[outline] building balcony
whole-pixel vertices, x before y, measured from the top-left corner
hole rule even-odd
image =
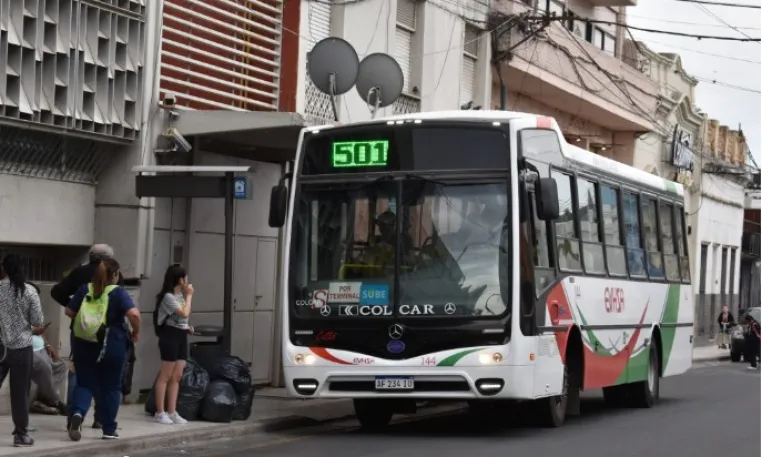
[[[393,104],[392,107],[393,115],[398,115],[405,114],[416,113],[421,111],[421,103],[420,98],[415,96],[406,94],[402,94]]]
[[[600,30],[593,24],[589,26],[581,21],[563,22],[555,21],[541,33],[513,49],[527,35],[515,28],[498,39],[496,53],[510,50],[510,58],[502,59],[500,66],[500,78],[494,72],[493,81],[497,84],[501,78],[509,92],[536,100],[554,109],[559,110],[612,131],[646,132],[654,129],[654,116],[659,96],[659,85],[641,72],[624,63],[618,56],[621,48],[617,41],[606,42],[623,38],[623,34],[615,29]],[[511,2],[502,1],[496,4],[498,8],[505,6],[513,14],[520,13],[524,7]],[[495,23],[499,24],[506,20],[505,16],[492,18]],[[493,90],[493,94],[500,94],[499,88]],[[596,37],[606,36],[599,42]]]

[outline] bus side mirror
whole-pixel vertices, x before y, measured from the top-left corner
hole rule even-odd
[[[552,178],[540,178],[535,182],[537,215],[538,219],[546,221],[551,221],[557,219],[560,214],[558,198],[558,191],[556,181]]]
[[[284,225],[286,216],[288,195],[288,190],[285,184],[282,182],[272,188],[271,192],[269,217],[268,222],[270,227],[276,228],[280,228]]]

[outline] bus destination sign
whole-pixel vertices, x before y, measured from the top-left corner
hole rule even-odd
[[[368,167],[387,166],[388,160],[389,140],[372,140],[370,141],[352,141],[336,142],[332,143],[332,167],[337,168]]]

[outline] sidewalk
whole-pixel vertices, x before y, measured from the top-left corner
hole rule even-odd
[[[170,447],[197,442],[249,435],[271,431],[299,428],[353,416],[351,400],[301,400],[285,398],[285,389],[266,388],[258,391],[254,403],[252,415],[249,420],[223,424],[204,422],[192,422],[185,426],[165,426],[156,424],[145,414],[143,405],[122,405],[119,414],[119,432],[122,438],[118,441],[102,441],[100,431],[89,428],[92,423],[92,411],[88,416],[83,431],[83,439],[77,443],[70,441],[65,431],[65,418],[60,416],[31,415],[29,424],[37,430],[32,433],[37,445],[28,449],[12,447],[12,422],[10,416],[0,416],[0,456],[28,457],[66,457],[86,454],[90,457],[122,457],[145,449]],[[729,352],[714,346],[694,347],[693,362],[729,359]]]
[[[255,398],[252,415],[249,420],[224,424],[196,421],[183,426],[167,426],[156,424],[144,412],[144,405],[123,405],[119,412],[119,432],[122,439],[115,441],[102,441],[100,430],[91,430],[92,410],[83,425],[83,439],[79,442],[71,442],[65,430],[66,418],[61,416],[30,415],[30,426],[36,429],[32,434],[36,442],[33,448],[13,448],[11,434],[13,427],[10,416],[0,416],[0,456],[66,457],[86,454],[90,457],[113,456],[121,457],[144,449],[174,446],[184,443],[237,437],[262,432],[315,425],[320,422],[344,418],[353,414],[352,403],[345,400],[307,400],[261,397]]]
[[[722,360],[726,360],[730,358],[730,353],[728,349],[720,349],[716,345],[693,347],[693,362],[717,361]]]

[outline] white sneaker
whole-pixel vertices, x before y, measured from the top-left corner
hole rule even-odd
[[[172,423],[180,425],[187,424],[188,422],[187,420],[183,418],[176,412],[174,413],[173,413],[168,416]]]
[[[166,412],[161,412],[163,413],[156,413],[155,418],[154,416],[155,421],[161,424],[167,425],[171,425],[175,423]]]

